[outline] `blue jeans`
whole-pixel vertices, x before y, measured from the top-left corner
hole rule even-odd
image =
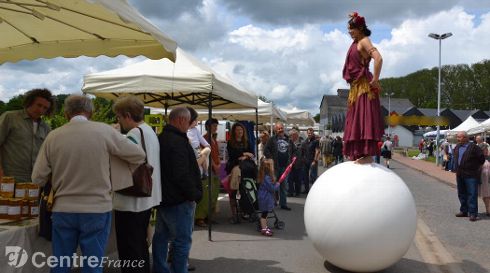
[[[153,264],[153,273],[188,273],[187,264],[192,242],[192,234],[194,223],[194,216],[196,203],[188,201],[177,205],[167,207],[157,206],[157,215],[155,231],[152,244]],[[169,242],[172,242],[173,250],[173,257],[171,267],[171,271],[167,262],[168,248]]]
[[[287,207],[287,191],[288,177],[286,177],[286,179],[280,184],[279,193],[279,205],[282,207]],[[286,166],[282,167],[283,166],[278,166],[278,169],[276,173],[276,179],[279,179],[280,177],[284,172],[286,168]]]
[[[81,250],[83,256],[88,257],[93,256],[98,257],[99,265],[104,254],[111,227],[111,212],[101,213],[74,213],[52,212],[52,245],[53,255],[57,257],[59,262],[61,256],[67,256],[72,257],[75,252],[79,243]],[[103,266],[91,267],[87,264],[87,260],[85,260],[82,268],[82,272],[103,272]],[[60,264],[56,267],[52,268],[51,273],[71,272],[71,268],[65,264]],[[80,265],[80,259],[76,263]]]
[[[457,175],[457,185],[458,197],[460,201],[461,206],[460,207],[460,212],[465,213],[469,213],[470,216],[477,216],[478,212],[478,199],[477,201],[478,193],[478,185],[479,181],[475,178],[464,178]]]
[[[446,165],[445,170],[447,171],[449,170],[450,172],[453,168],[453,159],[452,154],[449,154],[449,159]]]

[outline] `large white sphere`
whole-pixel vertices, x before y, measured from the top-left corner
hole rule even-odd
[[[416,231],[416,209],[413,197],[402,179],[392,171],[378,164],[366,164],[362,165],[351,162],[346,162],[331,168],[324,173],[315,181],[306,199],[304,217],[307,234],[320,254],[330,263],[340,268],[356,272],[372,272],[382,270],[392,265],[401,259],[410,247]]]

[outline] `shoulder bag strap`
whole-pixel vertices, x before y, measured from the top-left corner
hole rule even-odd
[[[141,134],[141,141],[143,149],[145,153],[145,163],[148,163],[147,156],[145,141],[143,131],[140,127],[137,127],[139,130]]]

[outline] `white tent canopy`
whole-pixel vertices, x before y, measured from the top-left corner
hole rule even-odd
[[[220,75],[181,49],[177,47],[177,58],[175,64],[166,59],[158,60],[147,60],[120,68],[108,71],[86,75],[84,79],[83,92],[109,99],[114,99],[125,94],[134,94],[143,100],[146,106],[162,108],[172,108],[176,106],[191,106],[197,109],[208,108],[208,101],[212,97],[212,107],[232,109],[248,107],[257,108],[257,97],[230,80]]]
[[[175,61],[176,43],[151,24],[136,10],[128,4],[126,0],[51,0],[47,1],[31,0],[24,0],[20,1],[0,1],[0,32],[3,36],[0,40],[0,64],[6,62],[16,62],[20,60],[33,60],[39,58],[94,56],[104,55],[111,56],[125,55],[132,57],[142,55],[154,59],[168,58]]]
[[[287,113],[287,123],[289,124],[293,124],[301,126],[313,126],[315,125],[315,121],[309,111],[304,110],[294,109],[293,110],[279,109]]]
[[[463,131],[467,132],[470,129],[475,127],[479,125],[479,122],[475,120],[472,116],[469,116],[468,118],[459,125],[453,129],[447,132],[447,135],[456,135],[457,133],[458,132]]]
[[[287,114],[277,108],[271,103],[263,102],[262,100],[258,99],[257,103],[258,107],[258,119],[259,123],[272,123],[278,120],[285,122],[287,121]],[[233,120],[243,120],[256,121],[256,113],[255,109],[247,108],[249,109],[223,109],[213,110],[212,114],[214,118],[220,119]],[[206,119],[208,118],[208,112],[204,110],[198,110],[199,117]]]
[[[489,132],[490,130],[490,118],[481,123],[477,126],[471,128],[466,132],[470,135],[480,134],[485,132]]]
[[[427,138],[428,137],[436,137],[437,135],[437,130],[433,131],[431,131],[423,134],[423,137]],[[439,130],[439,135],[445,136],[446,134],[449,130]]]

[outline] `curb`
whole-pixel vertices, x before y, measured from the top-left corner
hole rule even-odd
[[[458,187],[453,183],[449,182],[434,175],[428,172],[415,168],[409,164],[401,161],[394,158],[391,159],[403,165],[419,172],[429,176],[439,181],[440,182],[449,186],[452,188],[456,189]]]

